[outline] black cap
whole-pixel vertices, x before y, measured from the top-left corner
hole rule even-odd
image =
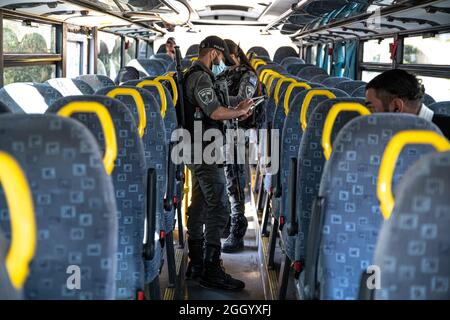
[[[219,37],[215,36],[209,36],[202,41],[199,46],[199,51],[205,48],[212,48],[220,51],[223,53],[225,60],[225,65],[229,66],[233,66],[235,64],[233,60],[230,55],[228,47],[225,41]]]

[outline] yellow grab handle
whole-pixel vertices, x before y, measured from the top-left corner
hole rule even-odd
[[[268,79],[268,83],[267,88],[268,96],[271,96],[271,86],[274,80],[277,79],[281,79],[285,78],[285,76],[278,74],[274,74],[269,76],[271,77],[269,78]]]
[[[281,87],[284,82],[288,82],[295,83],[296,81],[295,79],[291,78],[284,78],[279,81],[278,82],[275,88],[274,94],[274,98],[277,108],[278,106],[279,100],[279,96]]]
[[[170,71],[172,72],[168,72],[164,75],[167,76],[172,77],[177,73],[174,71]]]
[[[25,282],[29,272],[29,264],[35,254],[36,246],[36,224],[32,196],[25,174],[16,160],[8,153],[0,151],[0,183],[3,187],[4,192],[10,216],[12,237],[10,247],[6,259],[6,268],[12,284],[16,289],[21,289]]]
[[[306,89],[305,90],[311,89],[311,88],[307,83],[303,82],[293,82],[295,83],[291,83],[288,88],[287,88],[285,97],[284,104],[285,115],[287,115],[289,111],[289,108],[290,98],[294,88],[298,87],[302,87]]]
[[[307,120],[306,118],[308,109],[311,101],[313,97],[318,96],[325,96],[329,98],[329,99],[333,99],[337,97],[331,92],[331,91],[323,89],[311,89],[306,95],[302,104],[300,116],[300,120],[302,127],[303,131],[306,129],[307,125]]]
[[[77,101],[69,103],[60,109],[57,114],[64,117],[69,117],[75,113],[95,113],[99,119],[104,134],[105,142],[105,153],[103,159],[103,163],[107,173],[111,175],[114,168],[114,162],[117,157],[117,143],[114,124],[110,114],[106,107],[102,104],[98,102],[90,102]]]
[[[142,138],[144,134],[147,122],[145,109],[145,105],[142,97],[140,93],[136,90],[132,88],[115,88],[108,92],[107,95],[108,97],[115,98],[120,95],[125,96],[130,96],[134,99],[137,109],[139,117],[138,130],[140,137]]]
[[[161,115],[163,119],[165,116],[166,111],[167,107],[167,99],[164,88],[160,82],[153,80],[144,80],[140,82],[136,85],[136,86],[140,88],[151,87],[156,87],[157,90],[161,99]]]
[[[327,115],[324,125],[322,136],[322,145],[324,152],[325,159],[328,160],[332,152],[331,139],[332,130],[336,119],[339,113],[346,111],[352,112],[357,112],[362,115],[369,115],[372,113],[364,105],[354,102],[339,102],[332,106]]]
[[[253,67],[256,71],[257,69],[260,65],[266,65],[267,63],[263,60],[258,60],[254,63]]]
[[[394,198],[392,192],[392,180],[398,157],[405,146],[409,144],[427,144],[435,147],[438,152],[450,151],[450,143],[446,138],[435,132],[424,130],[406,130],[395,134],[389,142],[383,154],[378,176],[377,191],[377,195],[380,202],[380,209],[385,220],[389,219],[390,216],[394,207]]]
[[[154,79],[154,80],[160,82],[165,81],[169,81],[169,82],[171,85],[173,93],[173,99],[172,97],[173,105],[175,106],[177,102],[178,98],[178,90],[175,81],[172,77],[168,76],[159,76]]]
[[[279,73],[273,70],[269,69],[265,69],[261,72],[260,77],[260,81],[266,85],[268,78],[272,75],[279,75]]]
[[[193,62],[198,60],[198,57],[192,57],[190,60]]]

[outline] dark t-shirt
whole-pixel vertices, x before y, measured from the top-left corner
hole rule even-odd
[[[439,127],[445,137],[450,140],[450,116],[445,115],[435,114],[432,119],[432,121],[435,125]]]

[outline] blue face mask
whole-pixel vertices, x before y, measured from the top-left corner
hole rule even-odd
[[[227,66],[225,65],[223,61],[221,61],[219,65],[213,64],[212,69],[212,73],[216,76],[220,74],[226,70],[227,70]]]

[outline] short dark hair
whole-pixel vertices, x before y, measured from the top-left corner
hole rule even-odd
[[[171,37],[169,37],[166,42],[166,44],[170,44],[169,43],[173,45],[176,45],[175,38]]]
[[[366,86],[366,90],[373,89],[377,91],[377,96],[384,102],[390,103],[395,97],[405,99],[414,104],[416,103],[421,104],[425,93],[425,89],[420,79],[419,79],[413,74],[407,72],[407,71],[399,69],[393,69],[384,72],[372,79]]]

